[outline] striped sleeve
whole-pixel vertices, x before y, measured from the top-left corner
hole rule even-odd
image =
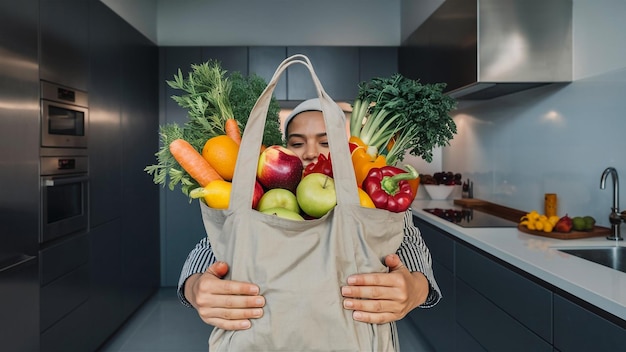
[[[418,228],[414,226],[411,208],[405,212],[404,223],[404,236],[403,241],[397,253],[404,265],[412,272],[418,271],[424,274],[430,285],[429,293],[425,302],[418,307],[422,308],[430,308],[438,303],[442,296],[433,274],[432,265],[432,261],[430,252],[424,241]]]
[[[184,284],[188,277],[197,273],[204,273],[207,268],[216,261],[216,259],[207,237],[206,236],[199,241],[199,242],[189,254],[184,264],[180,274],[177,293],[180,300],[186,306],[191,307],[191,304],[186,299],[184,295]]]

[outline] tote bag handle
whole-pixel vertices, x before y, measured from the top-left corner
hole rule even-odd
[[[250,207],[252,202],[260,149],[268,110],[275,87],[282,73],[292,64],[302,64],[308,68],[320,100],[328,138],[338,204],[353,205],[359,205],[360,203],[349,149],[345,117],[344,113],[324,90],[308,58],[301,54],[296,54],[284,60],[278,67],[267,86],[258,99],[250,113],[242,138],[238,158],[235,169],[229,210],[233,211],[245,207]]]

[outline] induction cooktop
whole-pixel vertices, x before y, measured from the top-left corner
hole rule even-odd
[[[448,209],[434,208],[428,208],[423,210],[462,227],[471,228],[490,228],[499,227],[504,228],[513,227],[517,227],[518,223],[484,212],[475,209],[465,208],[452,208]]]

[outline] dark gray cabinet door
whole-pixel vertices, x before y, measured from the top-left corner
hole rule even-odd
[[[287,47],[268,47],[264,46],[256,47],[249,47],[249,59],[248,63],[249,69],[249,74],[255,74],[265,79],[268,84],[279,65],[287,56]],[[281,76],[274,90],[274,95],[277,100],[287,100],[287,75],[285,71]]]
[[[223,69],[229,72],[238,71],[244,76],[248,76],[248,48],[241,46],[214,46],[210,47],[206,47],[202,48],[202,61],[204,62],[210,59],[220,61],[222,69]]]
[[[120,217],[122,213],[121,201],[122,197],[122,165],[123,145],[121,129],[121,107],[122,93],[121,89],[122,71],[122,50],[120,29],[124,21],[105,5],[98,1],[94,1],[91,6],[90,13],[90,81],[89,85],[90,123],[90,135],[88,141],[90,177],[90,222],[92,229],[107,222]]]
[[[564,352],[573,351],[613,351],[624,350],[624,341],[626,341],[626,322],[617,318],[609,317],[606,318],[593,312],[588,308],[583,307],[555,293],[554,298],[554,347],[560,351]]]
[[[127,23],[121,27],[121,37],[124,38],[122,54],[122,98],[121,127],[124,151],[122,157],[122,249],[124,300],[123,311],[129,315],[154,292],[159,285],[160,274],[159,215],[159,186],[152,183],[152,177],[143,171],[145,166],[154,163],[154,153],[159,149],[158,88],[158,48]]]
[[[90,319],[94,348],[103,343],[123,322],[126,317],[122,311],[123,273],[121,231],[122,225],[121,217],[90,230],[91,280],[91,291],[89,301],[91,316],[99,319]]]
[[[87,90],[88,84],[89,62],[88,58],[89,46],[89,1],[79,0],[40,0],[40,29],[41,33],[40,52],[40,75],[42,79],[82,90]]]
[[[359,64],[360,68],[359,73],[359,82],[369,81],[371,79],[377,77],[389,77],[398,72],[398,47],[359,47]]]
[[[457,323],[482,346],[489,351],[540,351],[551,352],[553,348],[550,344],[539,337],[507,313],[498,307],[457,277],[456,284],[456,297]]]
[[[409,313],[408,318],[412,320],[436,351],[450,351],[454,350],[456,338],[455,337],[455,328],[456,324],[455,317],[455,299],[454,278],[453,273],[437,262],[433,260],[433,270],[435,277],[443,296],[439,303],[435,306],[427,309],[415,309]]]
[[[0,258],[0,350],[16,352],[39,350],[39,281],[37,252],[39,231],[39,144],[39,72],[37,63],[39,2],[35,0],[18,1],[0,1],[0,100],[3,106],[0,110],[0,165],[0,183]]]
[[[358,47],[327,47],[323,46],[317,47],[306,47],[292,46],[288,48],[288,56],[296,54],[304,54],[309,58],[318,77],[322,85],[328,94],[336,101],[343,100],[353,101],[358,91],[359,71],[358,63],[359,61],[359,52]],[[287,69],[288,85],[287,90],[288,100],[304,100],[316,97],[317,94],[308,69],[302,65],[297,64],[291,66]]]
[[[480,253],[475,250],[457,243],[455,247],[456,259],[456,276],[519,322],[547,341],[552,343],[552,292],[538,284]]]
[[[454,351],[456,341],[455,298],[455,282],[453,270],[454,266],[454,241],[432,225],[431,225],[414,216],[414,222],[419,229],[423,238],[431,253],[433,270],[437,283],[442,293],[442,298],[436,306],[426,309],[415,309],[408,316],[422,332],[436,351]]]

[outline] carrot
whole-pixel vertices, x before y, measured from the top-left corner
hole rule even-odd
[[[202,156],[193,146],[183,139],[176,139],[170,143],[169,148],[172,155],[183,168],[194,179],[203,187],[213,180],[224,180],[209,163]]]
[[[225,122],[225,134],[235,141],[238,145],[241,143],[241,133],[237,120],[233,118],[228,118]]]

